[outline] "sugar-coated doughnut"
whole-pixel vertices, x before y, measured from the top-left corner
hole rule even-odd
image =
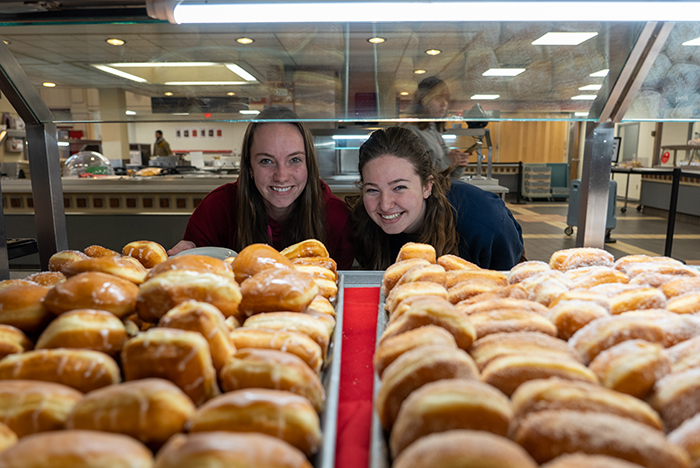
[[[227,317],[232,315],[238,319],[243,319],[242,313],[238,310],[242,298],[239,286],[232,278],[211,273],[203,273],[186,270],[169,270],[158,275],[145,282],[140,286],[135,303],[138,314],[143,321],[156,322],[171,309],[181,303],[192,300],[212,304]]]
[[[604,455],[589,455],[577,453],[573,454],[563,455],[541,466],[544,468],[642,468],[640,465],[616,458]]]
[[[596,375],[602,385],[615,391],[633,396],[641,399],[645,398],[656,382],[667,374],[671,372],[671,364],[669,360],[663,353],[663,349],[660,344],[650,343],[640,340],[629,340],[616,345],[602,352],[590,363],[589,367]]]
[[[311,276],[292,269],[267,269],[249,278],[241,284],[241,293],[243,297],[240,304],[239,309],[244,316],[250,316],[261,312],[294,311],[299,312],[305,309],[308,305],[319,292],[317,284]]]
[[[567,271],[565,275],[571,280],[574,288],[587,289],[602,284],[615,284],[613,283],[627,284],[630,280],[628,276],[621,272],[610,267],[595,266],[593,267],[588,267]]]
[[[49,271],[61,271],[64,266],[71,263],[89,258],[87,255],[82,252],[74,250],[66,250],[55,253],[51,256],[49,260]]]
[[[664,350],[664,354],[668,357],[671,363],[673,373],[679,373],[692,368],[700,367],[700,335],[677,344]]]
[[[619,294],[609,299],[612,314],[618,314],[632,310],[653,309],[661,309],[665,307],[667,302],[664,294],[659,290],[655,288],[643,288],[626,291]]]
[[[604,250],[596,248],[587,248],[574,248],[556,251],[551,255],[549,263],[550,267],[555,270],[564,271],[591,266],[603,266],[612,267],[614,263],[614,258],[612,254]]]
[[[508,282],[505,274],[497,271],[479,269],[481,270],[454,270],[446,272],[446,281],[445,285],[448,290],[458,284],[476,279],[481,279],[492,280],[493,284],[500,286],[507,286]]]
[[[452,468],[463,467],[506,468],[536,468],[537,464],[532,459],[521,447],[506,438],[482,431],[453,430],[447,432],[428,435],[420,439],[403,451],[395,461],[393,468]]]
[[[39,337],[35,349],[67,348],[86,349],[103,352],[113,356],[120,352],[127,337],[125,326],[120,319],[110,312],[90,309],[77,309],[61,315],[49,324]]]
[[[191,433],[218,431],[243,432],[256,432],[278,437],[310,456],[318,450],[321,439],[319,417],[308,399],[290,392],[265,389],[247,389],[229,392],[215,398],[198,408],[190,429]]]
[[[503,287],[503,286],[493,279],[483,278],[473,278],[473,279],[461,282],[448,289],[448,301],[454,304],[467,300],[475,296],[495,291]]]
[[[104,257],[91,258],[75,262],[65,266],[62,270],[66,277],[71,277],[84,272],[100,272],[114,275],[137,284],[142,284],[148,272],[139,261],[132,257],[127,256],[123,257],[108,256]]]
[[[76,309],[95,309],[108,311],[120,318],[132,312],[135,308],[139,287],[132,282],[113,275],[99,272],[85,272],[72,277],[62,283],[58,284],[47,293],[44,299],[43,304],[48,310],[57,315]]]
[[[696,415],[691,418],[686,420],[677,428],[668,434],[668,441],[681,447],[689,454],[691,461],[691,468],[698,468],[700,465],[700,415]]]
[[[447,254],[441,256],[437,258],[436,263],[444,268],[446,271],[467,269],[476,270],[480,269],[479,266],[462,258],[452,254]]]
[[[545,280],[538,283],[530,290],[530,299],[546,306],[549,307],[556,298],[570,290],[570,286],[564,282],[552,279]]]
[[[121,374],[117,363],[108,355],[100,352],[89,350],[66,349],[62,348],[37,350],[7,356],[0,361],[0,380],[34,380],[57,383],[71,387],[83,393],[121,382]]]
[[[700,317],[689,314],[675,314],[671,313],[672,315],[668,317],[661,317],[654,320],[661,328],[664,334],[664,337],[661,343],[664,347],[670,347],[682,342],[700,335]]]
[[[305,362],[295,355],[277,350],[248,348],[237,351],[233,357],[227,361],[220,374],[222,388],[225,392],[250,388],[263,388],[288,391],[307,398],[319,413],[324,407],[325,394],[323,386],[318,376]]]
[[[161,379],[144,379],[103,388],[91,392],[75,404],[66,421],[66,428],[118,433],[130,436],[153,448],[158,448],[174,434],[182,432],[195,413],[195,406],[186,394],[171,382]]]
[[[700,292],[694,292],[675,297],[666,303],[666,309],[677,314],[694,314],[700,311]]]
[[[133,438],[119,434],[113,434],[95,431],[71,430],[69,431],[58,431],[36,434],[23,438],[15,445],[0,453],[0,465],[4,468],[105,468],[109,467],[120,468],[153,468],[153,455],[145,446]]]
[[[544,333],[553,336],[557,336],[557,330],[554,324],[545,317],[537,313],[523,310],[503,310],[496,310],[472,313],[469,318],[476,332],[477,340],[493,333],[531,331]]]
[[[412,242],[408,242],[402,246],[396,258],[396,262],[416,258],[421,258],[426,260],[433,264],[436,264],[436,253],[435,249],[432,245]]]
[[[396,320],[408,310],[410,309],[413,303],[426,299],[434,299],[436,296],[426,295],[422,295],[418,294],[416,295],[412,295],[407,297],[403,300],[399,302],[391,313],[389,317],[389,322]],[[445,299],[445,297],[440,297],[440,299]]]
[[[53,286],[61,282],[65,281],[66,278],[64,274],[58,271],[47,271],[35,273],[26,277],[25,280],[33,282],[42,286]]]
[[[516,284],[521,282],[527,278],[545,271],[551,270],[551,267],[547,263],[540,261],[528,261],[516,265],[510,270],[507,276],[510,284]]]
[[[662,285],[661,288],[662,292],[670,299],[692,292],[700,292],[700,278],[687,277],[689,278],[677,278]]]
[[[161,378],[171,381],[187,394],[195,404],[199,405],[219,394],[216,376],[206,339],[196,332],[164,328],[153,328],[127,341],[121,353],[121,361],[126,381],[148,378]]]
[[[0,452],[1,452],[14,445],[17,443],[18,439],[17,435],[6,425],[0,422]]]
[[[8,355],[21,353],[33,349],[33,344],[23,332],[17,328],[9,325],[0,325],[0,359],[1,359]]]
[[[382,384],[375,401],[375,407],[383,427],[388,430],[392,427],[404,400],[415,390],[428,383],[443,379],[457,378],[478,379],[479,372],[472,358],[462,350],[440,345],[433,345],[419,347],[404,353],[385,369],[382,380]]]
[[[613,265],[614,268],[626,273],[628,268],[641,263],[667,263],[679,265],[683,265],[679,261],[669,257],[640,255],[630,255],[619,258]]]
[[[148,271],[146,278],[148,280],[162,273],[173,270],[185,270],[203,273],[212,273],[231,278],[235,277],[230,265],[219,259],[207,256],[197,255],[183,255],[181,256],[174,256],[163,262],[158,264]]]
[[[422,346],[435,345],[440,345],[448,347],[457,348],[457,345],[452,334],[440,326],[432,325],[427,325],[381,340],[377,347],[374,357],[374,369],[381,378],[385,369],[400,356],[406,352]]]
[[[576,351],[571,348],[563,341],[546,334],[535,332],[515,332],[511,333],[499,333],[491,334],[477,340],[468,351],[481,371],[482,369],[493,360],[503,356],[520,355],[545,355],[561,360],[567,360],[580,363],[581,358]]]
[[[277,331],[295,331],[306,335],[321,347],[322,355],[325,358],[331,338],[331,330],[329,330],[329,321],[323,320],[322,315],[302,314],[290,312],[273,312],[254,315],[246,320],[243,328],[259,328]]]
[[[323,296],[317,294],[312,300],[303,312],[310,312],[312,311],[320,313],[329,315],[335,317],[335,310],[333,306],[329,300]]]
[[[411,259],[398,262],[393,264],[387,268],[383,276],[381,290],[387,297],[391,291],[406,272],[415,267],[423,265],[424,266],[430,265],[430,261],[423,259]]]
[[[55,383],[32,380],[5,380],[0,382],[0,422],[4,423],[20,438],[34,433],[64,429],[66,420],[74,405],[84,397],[82,393],[70,387]]]
[[[438,284],[427,282],[414,282],[412,283],[407,283],[393,288],[387,297],[385,303],[385,308],[391,315],[400,302],[411,296],[424,295],[442,297],[440,298],[447,299],[447,291],[445,287]]]
[[[598,414],[611,414],[639,422],[659,431],[663,431],[663,425],[660,417],[647,403],[634,397],[611,390],[596,384],[580,381],[564,380],[556,378],[549,378],[529,381],[521,385],[512,396],[513,420],[511,427],[511,433],[515,433],[521,421],[531,413],[550,410],[568,410]]]
[[[648,401],[651,405],[660,415],[667,431],[673,431],[685,421],[700,412],[700,369],[696,368],[676,374],[670,374],[658,381]]]
[[[380,341],[406,332],[414,329],[429,325],[440,326],[452,334],[458,346],[466,351],[470,347],[476,338],[476,333],[468,318],[456,310],[454,306],[447,301],[439,298],[417,301],[402,315],[388,325],[382,336]]]
[[[662,275],[680,276],[685,277],[698,278],[700,275],[697,271],[683,264],[667,262],[656,262],[652,263],[638,263],[630,266],[626,269],[626,273],[631,279],[641,275],[655,274]]]
[[[574,300],[581,301],[593,302],[602,307],[610,314],[611,308],[609,302],[606,297],[596,292],[589,290],[576,289],[568,291],[556,297],[549,305],[551,309],[561,302]]]
[[[671,318],[678,315],[665,309],[642,309],[640,310],[636,310],[624,312],[618,316],[620,316],[629,318],[634,317],[652,320],[656,321],[657,320]]]
[[[539,463],[543,463],[565,454],[580,452],[580,453],[606,455],[636,463],[649,468],[689,468],[689,458],[681,448],[669,443],[663,433],[644,424],[614,415],[562,410],[534,412],[523,420],[513,437],[514,441],[519,444]]]
[[[158,326],[186,330],[200,333],[208,342],[213,365],[218,374],[228,359],[235,353],[236,349],[229,335],[229,331],[223,315],[215,306],[204,302],[188,301],[178,305],[166,313],[160,320]]]
[[[85,248],[84,252],[87,256],[92,258],[107,257],[114,257],[121,256],[121,254],[117,252],[98,245],[92,245]]]
[[[294,267],[290,260],[271,246],[264,244],[251,244],[243,249],[236,257],[231,265],[236,280],[239,284],[258,273],[267,269],[293,269]]]
[[[629,285],[639,285],[656,288],[662,288],[665,284],[676,281],[680,276],[673,274],[663,274],[655,272],[645,272],[639,274],[631,279]],[[681,278],[689,278],[686,276],[681,276]]]
[[[470,304],[466,302],[458,303],[458,309],[467,316],[479,312],[489,312],[495,310],[510,310],[532,312],[543,316],[547,316],[549,311],[546,307],[536,302],[524,299],[501,298],[491,299],[482,302]]]
[[[287,352],[298,357],[306,363],[315,373],[319,373],[323,364],[323,359],[321,346],[306,335],[295,331],[259,329],[246,327],[232,330],[229,335],[237,349],[251,348],[262,349],[269,349]]]
[[[162,450],[157,453],[155,468],[230,467],[253,468],[312,468],[305,455],[299,450],[280,439],[265,434],[253,433],[206,432],[202,433],[182,434],[174,436]]]
[[[529,296],[525,290],[517,284],[512,285],[495,289],[472,296],[467,299],[458,302],[457,304],[465,307],[468,305],[499,299],[527,300]]]
[[[592,301],[572,300],[560,302],[551,308],[547,316],[550,321],[555,325],[558,331],[558,337],[564,340],[568,340],[579,330],[592,321],[601,318],[609,316],[607,309]]]
[[[396,284],[398,286],[407,283],[422,281],[431,282],[443,285],[443,287],[446,283],[446,271],[442,266],[435,264],[430,264],[426,265],[420,265],[412,268],[402,275],[402,276]]]
[[[43,300],[50,290],[50,288],[31,283],[30,285],[24,285],[0,289],[0,324],[12,326],[29,333],[41,330],[51,319],[53,315],[48,311],[43,302]]]
[[[433,433],[439,433],[459,429],[485,431],[505,437],[513,414],[509,399],[495,388],[476,380],[454,379],[446,379],[427,384],[412,393],[403,403],[390,436],[390,449],[394,458],[414,442],[420,438]]]
[[[284,256],[291,260],[292,259],[303,257],[328,257],[329,254],[324,244],[316,239],[308,239],[292,245],[282,250],[280,253]]]
[[[290,260],[296,266],[303,266],[305,265],[322,267],[331,270],[335,275],[336,280],[338,279],[337,270],[337,265],[336,261],[332,258],[327,256],[319,257],[299,257]]]
[[[315,278],[322,278],[330,281],[334,283],[337,281],[337,274],[331,270],[327,268],[322,266],[312,265],[305,265],[295,264],[294,269]]]
[[[122,250],[122,255],[133,257],[139,261],[145,268],[152,268],[168,259],[167,251],[158,243],[151,241],[134,241],[124,246]]]

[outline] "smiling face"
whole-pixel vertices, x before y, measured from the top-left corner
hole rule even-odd
[[[387,234],[412,233],[417,232],[422,225],[424,219],[426,207],[426,199],[430,196],[432,188],[432,181],[422,184],[420,178],[408,160],[389,155],[384,155],[367,162],[362,169],[363,188],[363,201],[365,209],[374,222]]]
[[[263,198],[268,215],[278,221],[284,220],[290,213],[294,202],[304,190],[308,177],[305,148],[303,137],[295,125],[283,123],[271,123],[261,125],[256,129],[251,145],[251,163],[252,173],[255,185]]]

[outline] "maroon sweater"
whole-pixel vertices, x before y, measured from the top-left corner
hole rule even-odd
[[[183,239],[195,242],[197,247],[214,246],[235,249],[237,233],[237,202],[238,182],[219,186],[207,195],[196,209],[189,219]],[[349,239],[350,230],[349,211],[343,201],[333,195],[328,185],[321,181],[324,203],[326,211],[326,235],[325,244],[331,257],[336,261],[339,270],[346,270],[351,268],[354,258],[353,247]],[[288,246],[282,243],[284,226],[268,217],[268,231],[271,235],[273,248],[281,250]]]

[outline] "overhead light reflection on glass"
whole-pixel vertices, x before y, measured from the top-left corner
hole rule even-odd
[[[369,137],[369,135],[333,135],[332,138],[334,140],[367,140]]]
[[[244,45],[247,45],[252,43],[255,42],[254,39],[246,37],[241,37],[236,39],[237,42]]]
[[[595,77],[605,77],[608,75],[609,71],[609,69],[604,69],[597,72],[592,73],[588,76]]]
[[[260,113],[260,111],[256,110],[240,110],[239,113],[246,115],[256,115]]]
[[[438,49],[430,49],[425,51],[425,53],[428,55],[434,56],[438,55],[442,53],[442,51]]]
[[[127,110],[125,112],[126,115],[136,115],[137,113],[135,111]]]
[[[422,69],[416,69],[418,70],[414,70],[414,74],[419,74],[417,75],[424,74],[426,73],[426,70]]]
[[[409,92],[404,91],[399,93],[401,96],[408,96],[409,94]]]
[[[227,95],[229,96],[233,96],[237,93],[233,92],[228,92]]]
[[[581,87],[578,88],[579,90],[584,91],[597,91],[601,89],[602,89],[602,85],[596,84],[591,84],[593,85],[588,85]]]
[[[373,44],[379,44],[385,42],[385,38],[379,37],[374,37],[367,39],[367,41]]]
[[[56,87],[56,83],[50,82],[45,82],[41,84],[45,87],[51,88]]]
[[[700,46],[700,37],[682,43],[683,46]]]
[[[576,112],[575,111],[574,116],[579,117],[586,117],[590,114],[587,112]]]
[[[571,100],[595,100],[597,97],[597,95],[578,95],[572,97]]]
[[[475,100],[494,100],[499,98],[501,96],[498,94],[474,94],[476,95],[472,95],[470,99]]]
[[[125,41],[117,38],[108,38],[110,39],[106,39],[105,43],[106,42],[111,45],[116,46],[120,46],[125,44]]]
[[[508,77],[517,76],[522,73],[527,69],[524,68],[491,68],[482,74],[482,76],[499,76]]]
[[[171,92],[165,92],[164,95],[167,96],[171,96],[174,94]]]
[[[531,43],[533,45],[569,45],[571,46],[578,45],[598,35],[598,32],[548,32]]]

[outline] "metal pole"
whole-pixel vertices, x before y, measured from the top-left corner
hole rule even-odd
[[[0,201],[0,280],[5,280],[10,278],[9,267],[9,258],[7,246],[7,241],[4,218],[4,208]],[[0,187],[0,193],[2,193],[1,185]]]
[[[672,178],[672,186],[670,202],[666,237],[664,255],[670,257],[672,253],[673,238],[674,232],[679,189],[681,174],[681,168],[674,168]]]
[[[349,91],[350,49],[350,30],[350,23],[345,23],[343,27],[345,34],[345,50],[344,73],[343,83],[344,85],[343,95],[344,113],[344,118],[348,120],[349,114]]]
[[[523,166],[523,165],[522,161],[519,161],[518,164],[517,190],[517,195],[516,204],[523,204],[522,199],[521,201],[522,188]]]

